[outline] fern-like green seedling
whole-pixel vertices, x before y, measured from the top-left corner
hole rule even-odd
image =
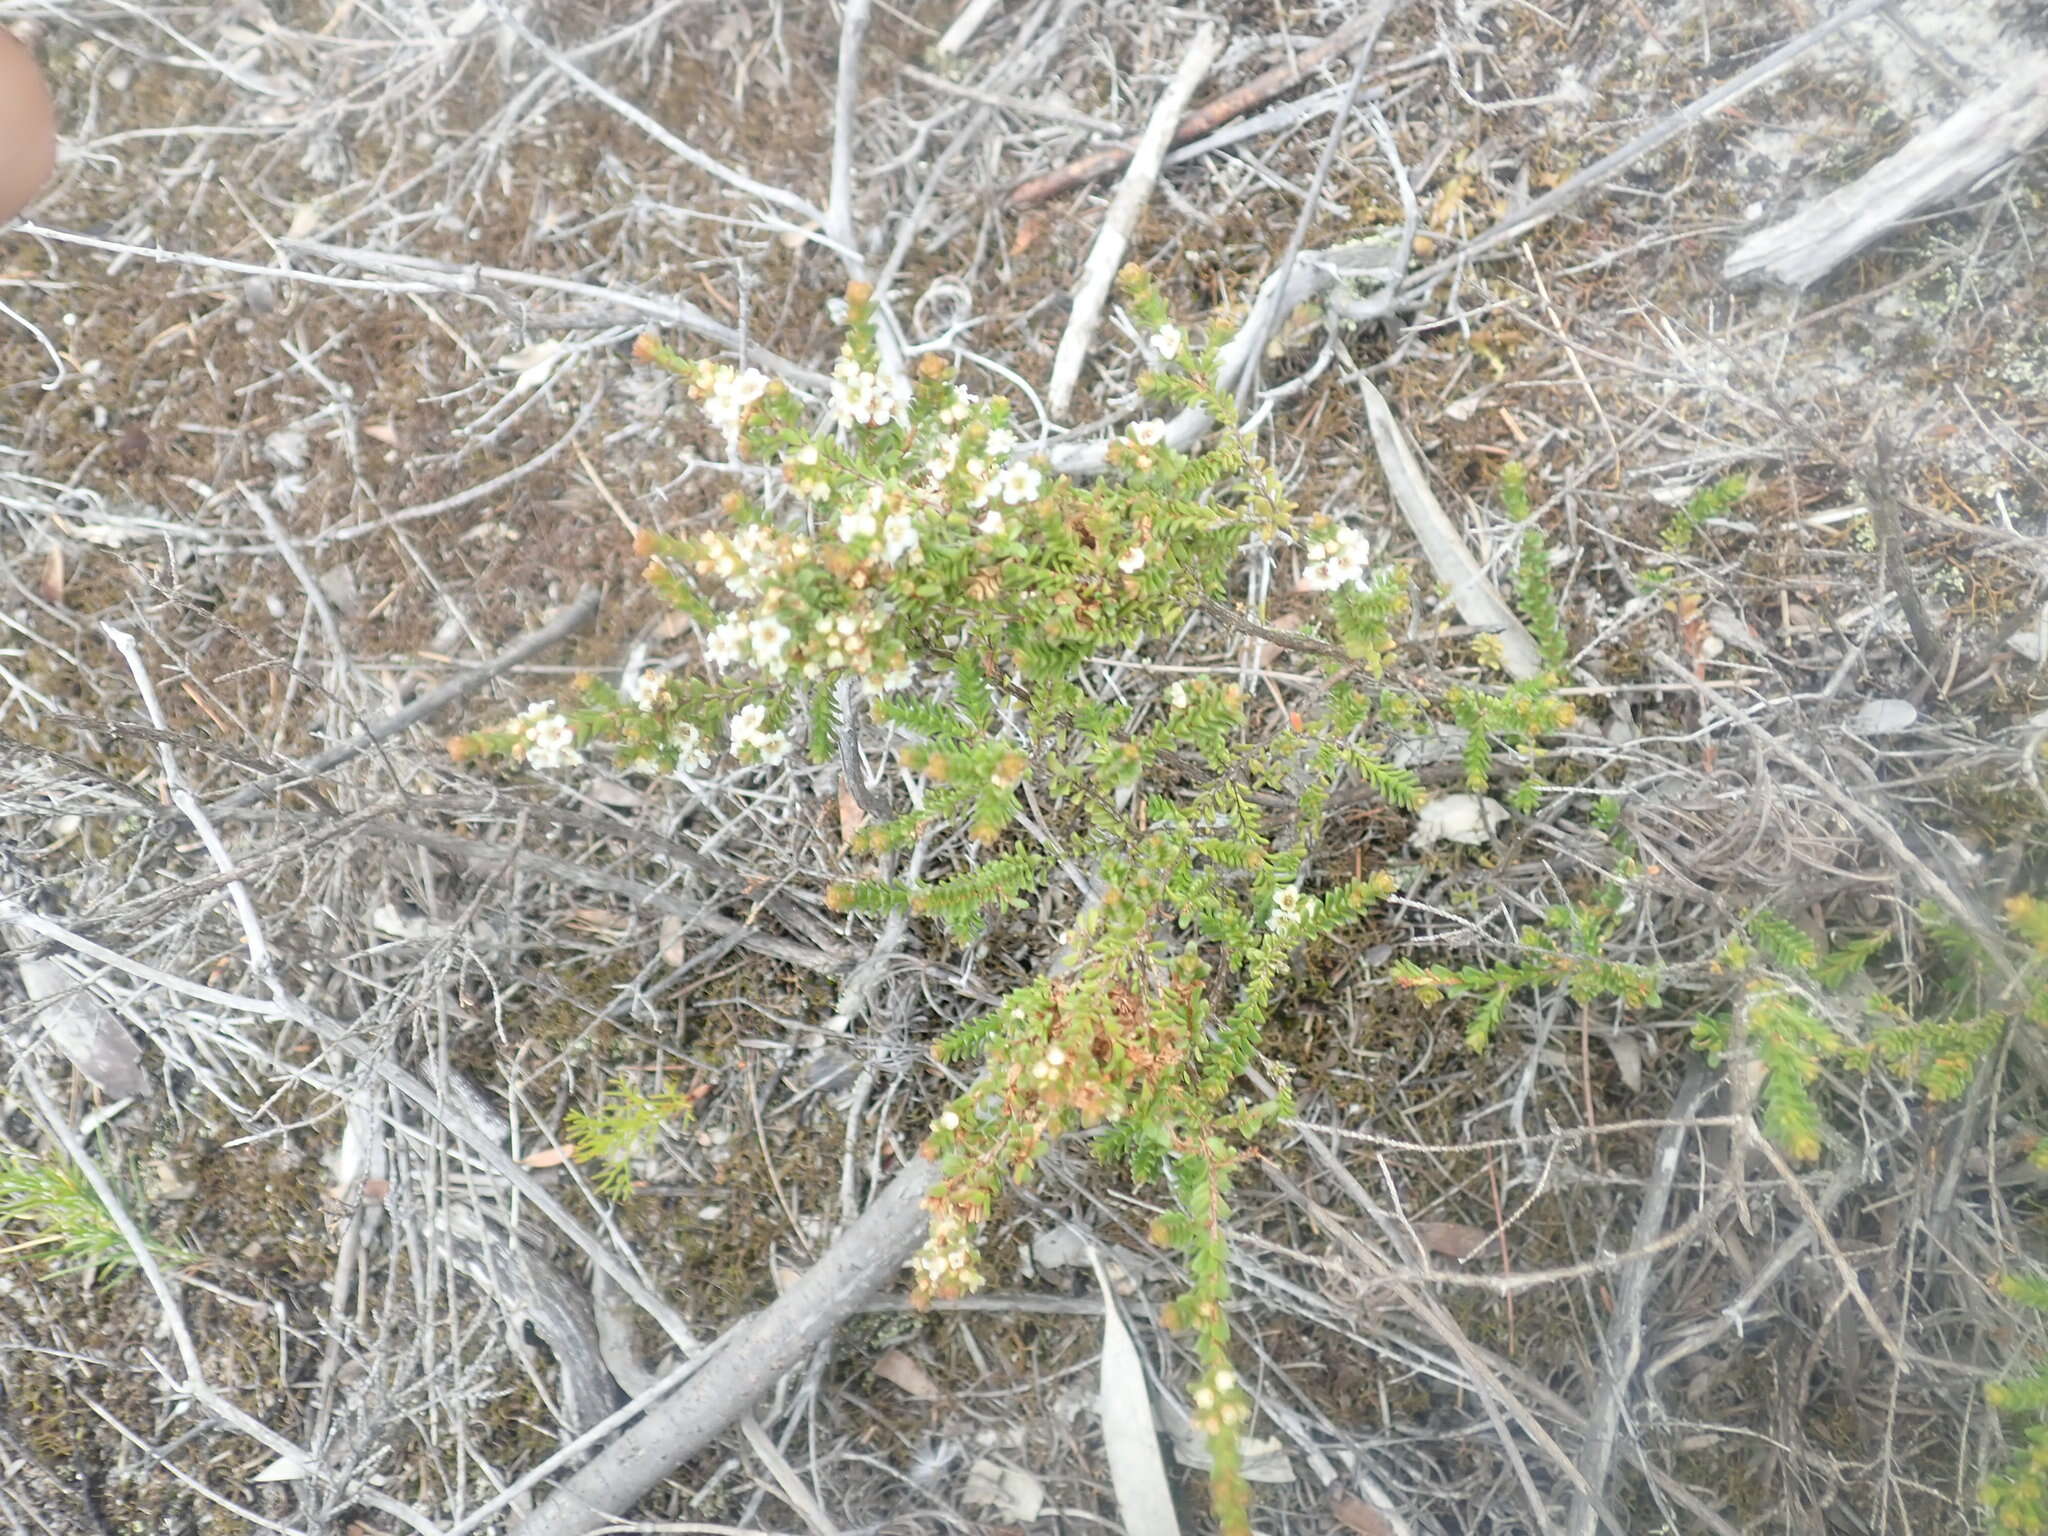
[[[633,1162],[652,1154],[664,1129],[693,1114],[695,1099],[688,1089],[667,1089],[649,1094],[629,1077],[616,1078],[598,1107],[592,1111],[570,1110],[565,1125],[577,1160],[589,1165],[596,1186],[613,1200],[624,1200],[634,1186]]]
[[[1501,476],[1501,492],[1508,517],[1520,527],[1520,544],[1514,576],[1517,604],[1545,661],[1554,670],[1562,670],[1569,656],[1569,638],[1564,625],[1550,571],[1550,550],[1548,540],[1534,515],[1526,489],[1526,467],[1517,461],[1504,465]]]

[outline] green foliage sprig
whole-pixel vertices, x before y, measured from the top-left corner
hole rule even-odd
[[[0,1256],[36,1252],[54,1261],[54,1273],[113,1274],[136,1266],[136,1255],[89,1181],[70,1163],[41,1159],[23,1152],[0,1156]],[[194,1264],[197,1256],[179,1247],[149,1239],[152,1255],[170,1266]],[[140,1219],[142,1205],[131,1193],[127,1200],[128,1209]]]
[[[628,1076],[614,1080],[603,1102],[594,1111],[569,1110],[564,1122],[577,1161],[590,1165],[596,1186],[613,1199],[623,1199],[633,1190],[633,1162],[652,1153],[664,1129],[691,1116],[696,1101],[689,1089],[677,1088],[648,1093]]]

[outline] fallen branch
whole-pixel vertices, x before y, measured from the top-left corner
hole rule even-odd
[[[1230,120],[1267,103],[1382,26],[1393,0],[1380,0],[1368,12],[1355,17],[1290,63],[1265,71],[1246,84],[1217,97],[1180,119],[1168,147],[1176,147],[1213,131]],[[1017,184],[1008,195],[1009,206],[1018,209],[1030,207],[1087,183],[1115,173],[1132,159],[1138,146],[1134,143],[1109,147]]]
[[[1784,44],[1756,64],[1672,114],[1519,211],[1509,215],[1447,257],[1413,274],[1400,285],[1400,294],[1420,296],[1443,277],[1487,253],[1512,244],[1636,162],[1655,152],[1703,119],[1769,81],[1826,38],[1887,5],[1892,0],[1856,0],[1849,7]]]
[[[1086,260],[1073,299],[1069,321],[1058,344],[1047,391],[1047,407],[1054,417],[1065,417],[1112,286],[1123,261],[1137,217],[1151,195],[1175,126],[1184,108],[1220,52],[1221,36],[1213,26],[1203,25],[1162,94],[1131,157],[1129,171],[1112,200]]]
[[[1852,183],[1836,189],[1793,216],[1743,239],[1725,259],[1724,274],[1730,280],[1758,274],[1796,289],[1804,289],[1914,215],[1958,195],[2023,152],[2048,129],[2048,56],[2037,55],[2009,82],[1977,96],[1937,126],[1928,129]]]
[[[596,587],[587,587],[546,624],[524,636],[486,662],[417,697],[412,703],[376,722],[358,734],[264,779],[244,786],[217,804],[214,812],[247,805],[290,779],[314,778],[350,760],[478,690],[483,685],[589,625],[598,610],[600,593]]]
[[[844,1319],[867,1302],[914,1253],[925,1238],[928,1221],[922,1198],[939,1176],[936,1166],[920,1158],[912,1160],[810,1269],[774,1303],[731,1328],[686,1381],[559,1488],[515,1529],[515,1536],[582,1536],[630,1516],[635,1504],[672,1471],[711,1442],[772,1390],[776,1380],[818,1346]]]

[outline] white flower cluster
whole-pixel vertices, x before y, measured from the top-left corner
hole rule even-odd
[[[554,710],[552,699],[532,706],[515,718],[511,727],[524,737],[523,756],[530,767],[544,772],[579,765],[584,759],[576,746],[574,730],[564,716]]]
[[[1298,583],[1299,590],[1317,592],[1334,590],[1347,585],[1363,586],[1370,559],[1369,545],[1364,533],[1347,525],[1337,526],[1309,537],[1306,546],[1307,561]]]
[[[790,752],[790,742],[785,732],[764,730],[763,725],[766,715],[765,706],[758,704],[750,704],[741,708],[734,716],[730,725],[730,739],[735,755],[751,751],[760,762],[772,765],[781,762]]]
[[[920,1290],[936,1292],[970,1292],[980,1288],[985,1281],[976,1264],[969,1227],[950,1207],[934,1211],[927,1242],[911,1263]]]
[[[883,515],[886,494],[882,486],[872,486],[866,493],[860,505],[846,509],[837,519],[836,530],[841,542],[851,544],[880,536],[884,560],[893,566],[920,548],[920,535],[910,512],[902,507]]]
[[[1157,447],[1165,441],[1167,433],[1167,422],[1155,419],[1136,422],[1129,429],[1129,436],[1135,445],[1141,448]]]
[[[1268,921],[1268,928],[1275,933],[1287,933],[1315,912],[1317,904],[1314,898],[1305,896],[1298,887],[1286,886],[1275,891]]]
[[[1180,356],[1184,347],[1184,334],[1177,325],[1167,322],[1152,337],[1153,348],[1163,360],[1172,361]]]
[[[712,759],[701,733],[694,725],[684,722],[675,727],[671,738],[678,751],[674,772],[676,777],[683,778],[688,774],[700,772],[709,767]]]
[[[760,613],[750,618],[744,615],[727,616],[706,638],[702,652],[706,659],[722,670],[729,670],[743,662],[748,662],[771,677],[779,679],[788,673],[787,649],[792,637],[792,631],[771,613]]]
[[[810,545],[803,539],[788,539],[759,524],[748,524],[731,536],[709,532],[699,541],[702,551],[695,563],[698,574],[717,577],[734,597],[750,601],[760,596],[766,587],[764,579],[780,572],[785,566],[807,559]]]
[[[723,431],[729,443],[735,443],[749,408],[767,392],[771,381],[766,374],[754,369],[736,369],[724,363],[706,362],[699,365],[694,390],[707,417]]]
[[[665,701],[665,691],[668,675],[660,669],[648,668],[636,673],[625,690],[627,696],[641,713],[652,713],[659,709]]]
[[[907,426],[912,393],[909,381],[899,375],[870,373],[850,356],[842,355],[834,368],[831,389],[831,406],[835,423],[844,428],[857,424],[878,427],[892,422]]]

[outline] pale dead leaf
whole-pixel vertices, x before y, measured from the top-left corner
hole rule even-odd
[[[842,779],[839,785],[837,797],[840,834],[843,844],[850,845],[854,837],[867,823],[869,818],[854,796],[848,784]]]
[[[1009,253],[1013,258],[1025,254],[1043,237],[1049,226],[1049,221],[1042,212],[1030,212],[1020,222]]]
[[[1245,1436],[1240,1440],[1241,1470],[1248,1481],[1265,1484],[1287,1484],[1296,1481],[1296,1473],[1280,1439]],[[1170,1441],[1177,1461],[1183,1466],[1194,1470],[1207,1471],[1213,1469],[1214,1459],[1207,1440],[1190,1422],[1182,1422],[1172,1428]]]
[[[1912,702],[1900,698],[1874,698],[1863,703],[1845,723],[1848,730],[1864,736],[1895,734],[1910,728],[1919,718],[1919,711]]]
[[[43,1037],[55,1045],[82,1073],[111,1097],[119,1099],[147,1096],[152,1082],[143,1068],[140,1047],[109,1005],[61,958],[33,956],[23,943],[25,957],[15,962],[22,986],[34,1007],[29,1016]],[[19,943],[22,930],[0,929],[0,935],[12,932]]]
[[[669,915],[662,918],[658,928],[659,956],[664,964],[673,968],[681,966],[687,953],[683,943],[684,925],[679,917]]]
[[[522,393],[535,389],[546,382],[568,350],[564,343],[553,338],[537,342],[497,359],[493,366],[499,370],[519,374],[512,386],[513,392]]]
[[[593,797],[609,808],[620,810],[636,810],[645,803],[645,796],[639,790],[619,779],[601,774],[590,781],[590,791]]]
[[[627,915],[602,908],[586,907],[571,908],[568,915],[569,926],[588,932],[605,935],[621,935],[630,929],[631,919]]]
[[[66,578],[66,566],[62,546],[53,543],[46,553],[38,584],[38,594],[52,606],[63,606]]]
[[[276,1459],[249,1480],[262,1483],[302,1480],[308,1475],[305,1467],[293,1457],[285,1456]]]
[[[915,1398],[931,1400],[942,1396],[941,1390],[926,1371],[917,1361],[900,1349],[891,1347],[876,1359],[870,1368],[874,1374]]]
[[[1410,838],[1417,848],[1427,849],[1441,842],[1462,846],[1481,846],[1488,842],[1509,816],[1507,808],[1494,798],[1467,793],[1437,795],[1422,807]]]
[[[1039,1479],[1029,1472],[982,1457],[970,1466],[961,1495],[962,1504],[991,1511],[996,1519],[1027,1524],[1037,1519],[1045,1504],[1045,1491]]]
[[[1094,1267],[1105,1305],[1099,1399],[1104,1447],[1125,1536],[1181,1536],[1161,1453],[1143,1364],[1115,1303],[1111,1282],[1098,1256]]]
[[[1643,1053],[1641,1045],[1632,1035],[1622,1032],[1614,1032],[1603,1037],[1625,1085],[1631,1092],[1640,1091],[1643,1080]]]
[[[518,1160],[521,1165],[530,1168],[548,1168],[560,1166],[572,1159],[574,1154],[571,1147],[563,1145],[557,1145],[537,1150]]]
[[[1395,1528],[1366,1501],[1349,1492],[1339,1492],[1332,1502],[1331,1514],[1344,1528],[1361,1536],[1396,1536]]]
[[[1462,1262],[1472,1257],[1495,1238],[1495,1233],[1471,1225],[1444,1221],[1422,1221],[1414,1223],[1415,1234],[1426,1251]]]

